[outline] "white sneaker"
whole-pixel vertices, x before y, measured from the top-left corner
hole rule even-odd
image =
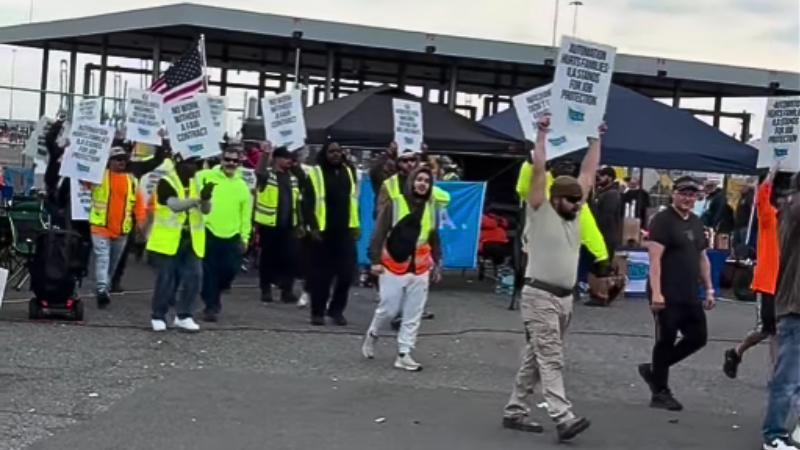
[[[152,319],[151,322],[152,330],[155,332],[162,332],[167,330],[167,326],[165,321]]]
[[[781,438],[773,440],[771,443],[766,443],[762,446],[764,450],[796,450],[800,449],[800,448],[790,442],[789,438]]]
[[[174,327],[178,328],[184,331],[191,332],[196,332],[200,330],[200,326],[190,317],[184,319],[180,319],[176,316],[174,323]]]
[[[368,331],[365,337],[364,342],[362,346],[362,353],[365,358],[370,359],[374,359],[375,349],[375,345],[379,337]]]
[[[307,292],[303,292],[297,303],[298,308],[305,308],[309,303],[309,295]]]
[[[413,359],[409,354],[407,354],[398,356],[393,366],[398,369],[415,372],[422,370],[422,366]]]

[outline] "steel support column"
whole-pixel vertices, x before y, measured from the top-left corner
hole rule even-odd
[[[70,95],[68,97],[68,108],[67,112],[70,117],[74,109],[76,88],[77,60],[77,45],[73,44],[72,50],[70,52],[69,64],[68,85],[68,91]]]
[[[324,102],[330,101],[332,99],[333,91],[333,82],[335,74],[335,68],[336,64],[335,57],[335,52],[333,48],[328,48],[327,54],[326,67],[325,89],[324,94]]]
[[[422,97],[425,101],[429,101],[430,99],[430,88],[427,84],[422,87],[423,91]]]
[[[680,81],[676,81],[674,87],[673,91],[672,106],[676,108],[680,108],[681,94],[681,85]]]
[[[106,87],[108,68],[108,37],[103,37],[102,39],[99,82],[98,91],[98,95],[101,99],[101,107],[100,114],[101,118],[104,117],[105,109],[105,103]]]
[[[44,116],[46,111],[46,106],[47,96],[46,92],[48,87],[49,63],[49,58],[50,54],[49,49],[49,43],[45,42],[42,53],[41,76],[40,85],[39,106],[39,117]]]
[[[450,69],[449,80],[449,87],[448,92],[447,105],[450,110],[455,110],[457,104],[458,70],[456,64],[453,64]]]
[[[223,63],[221,68],[220,83],[220,95],[224,97],[227,93],[228,81],[228,68],[227,70],[228,62],[228,46],[223,44],[222,55],[222,59]],[[244,108],[247,108],[246,104]]]
[[[713,126],[719,130],[721,123],[722,101],[722,97],[718,94],[714,99],[714,113],[712,117],[713,122]]]
[[[288,50],[283,50],[282,55],[282,59],[281,66],[282,68],[279,83],[279,91],[284,93],[287,89],[287,69],[289,61],[289,54]]]
[[[335,99],[339,98],[341,91],[341,84],[342,58],[336,58],[334,66],[332,98]]]
[[[161,51],[161,40],[157,38],[154,44],[153,51],[152,62],[153,60],[152,73],[152,77],[151,84],[160,77]]]
[[[402,90],[406,90],[407,78],[407,62],[403,61],[399,63],[397,85],[398,89]]]

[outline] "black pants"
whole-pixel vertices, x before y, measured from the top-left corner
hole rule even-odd
[[[311,264],[313,269],[306,279],[306,286],[311,297],[311,316],[335,316],[343,314],[348,302],[349,292],[357,265],[356,250],[356,244],[354,238],[347,232],[324,234],[321,241],[314,241],[310,242],[312,260]]]
[[[655,314],[656,330],[655,334],[656,340],[653,350],[652,361],[653,382],[656,390],[661,391],[669,389],[669,375],[670,367],[680,362],[701,349],[706,345],[708,332],[705,312],[702,303],[699,299],[691,299],[683,303],[667,302],[664,309]],[[683,336],[676,344],[678,332]]]
[[[297,275],[297,266],[296,262],[298,250],[297,240],[292,228],[258,226],[260,254],[259,259],[259,279],[262,292],[269,292],[273,284],[277,285],[282,291],[287,292],[291,289],[294,279]]]
[[[221,313],[221,297],[222,291],[231,285],[239,270],[241,263],[241,238],[238,234],[230,238],[219,238],[206,229],[206,238],[205,255],[203,259],[203,273],[201,293],[201,297],[205,305],[205,312]]]

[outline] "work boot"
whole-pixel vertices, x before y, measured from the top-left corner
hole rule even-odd
[[[542,425],[525,415],[526,416],[510,417],[504,417],[501,425],[505,428],[514,430],[535,433],[542,433],[544,429]]]
[[[266,289],[268,290],[262,290],[260,299],[263,304],[272,303],[273,301],[273,297],[271,289]]]
[[[325,326],[325,318],[324,316],[312,315],[311,318],[311,325],[316,326]]]
[[[333,314],[329,313],[328,315],[332,320],[335,325],[340,326],[347,326],[348,322],[344,315],[340,313]]]
[[[571,440],[579,434],[587,430],[592,423],[587,419],[579,417],[575,417],[564,422],[558,425],[556,429],[559,442],[565,442]]]
[[[123,293],[126,291],[125,290],[121,284],[121,280],[113,280],[110,289],[111,294],[112,293]]]
[[[282,293],[280,298],[282,303],[287,304],[296,304],[298,303],[298,299],[296,295],[290,290],[284,290],[280,292]]]
[[[109,294],[106,292],[99,292],[96,297],[98,309],[106,309],[109,305],[111,301]]]
[[[205,322],[209,322],[213,323],[218,321],[218,316],[216,312],[211,310],[207,310],[203,312],[203,321]]]
[[[652,396],[650,406],[651,408],[662,409],[670,411],[683,411],[683,405],[675,399],[669,388],[657,393]]]

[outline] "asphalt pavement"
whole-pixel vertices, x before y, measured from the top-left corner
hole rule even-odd
[[[109,310],[98,311],[90,300],[84,324],[26,321],[25,292],[7,292],[0,318],[0,449],[81,450],[180,448],[199,450],[366,449],[556,449],[553,428],[541,406],[534,405],[534,415],[547,426],[544,435],[533,435],[501,429],[500,421],[524,341],[518,312],[506,310],[507,299],[493,293],[490,285],[453,274],[431,292],[429,307],[437,316],[424,324],[415,357],[426,367],[422,373],[405,373],[392,368],[395,347],[390,333],[380,341],[376,360],[365,361],[359,353],[361,338],[374,308],[374,291],[354,288],[348,313],[349,327],[311,328],[307,311],[279,303],[261,306],[253,275],[241,275],[234,290],[225,296],[222,320],[191,336],[173,331],[157,335],[148,330],[151,275],[147,268],[133,262],[125,283],[130,292],[115,297]],[[673,389],[687,410],[673,414],[648,408],[646,388],[636,374],[636,364],[648,360],[653,322],[643,301],[629,298],[604,309],[579,306],[567,344],[566,388],[577,413],[592,419],[593,427],[568,447],[615,450],[664,449],[759,449],[759,428],[763,414],[768,367],[766,350],[762,345],[747,355],[738,380],[728,380],[721,372],[722,352],[754,325],[754,307],[746,304],[722,303],[709,316],[711,340],[707,348],[673,370]]]

